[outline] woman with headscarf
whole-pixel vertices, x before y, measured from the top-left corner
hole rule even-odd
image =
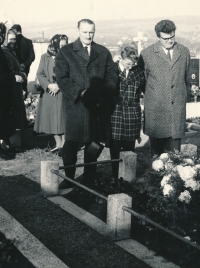
[[[55,71],[55,58],[60,48],[64,45],[68,44],[68,39],[66,35],[60,35],[56,34],[58,35],[53,36],[48,47],[47,53],[42,55],[37,73],[37,78],[43,90],[41,94],[38,106],[37,111],[34,127],[34,131],[41,133],[53,134],[56,144],[51,150],[52,153],[58,153],[61,157],[61,149],[63,145],[64,141],[64,129],[62,117],[62,95],[56,82]]]
[[[10,151],[10,143],[9,139],[15,132],[14,120],[12,112],[12,85],[15,81],[15,76],[11,74],[10,74],[7,60],[2,50],[1,46],[4,42],[5,39],[6,29],[5,25],[2,23],[0,23],[0,139],[2,142],[0,145],[0,158],[8,160],[13,158],[14,157],[14,153]]]
[[[10,29],[7,34],[7,36],[6,45],[2,48],[7,60],[10,75],[14,76],[16,78],[15,79],[12,84],[14,102],[13,103],[13,110],[15,121],[15,129],[21,129],[26,128],[27,124],[26,114],[25,107],[23,99],[23,93],[22,84],[27,78],[25,73],[20,71],[20,64],[18,59],[16,55],[16,34],[14,30]]]

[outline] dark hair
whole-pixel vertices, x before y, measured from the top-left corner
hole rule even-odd
[[[13,29],[18,32],[22,32],[22,29],[20,25],[19,24],[15,24],[10,28]]]
[[[78,25],[77,26],[79,30],[79,28],[81,23],[87,23],[92,25],[93,24],[95,28],[95,24],[92,20],[88,19],[83,19],[79,21],[78,20]]]
[[[122,47],[121,54],[122,59],[128,58],[129,59],[133,61],[139,60],[138,59],[138,53],[137,49],[132,46],[127,46],[123,48]]]
[[[62,40],[66,40],[67,45],[68,43],[68,37],[65,35],[61,35],[60,38],[60,42]]]
[[[160,37],[160,32],[161,32],[165,33],[170,34],[171,32],[176,30],[176,27],[173,21],[167,20],[161,20],[161,21],[157,23],[155,27],[155,31],[158,37]]]

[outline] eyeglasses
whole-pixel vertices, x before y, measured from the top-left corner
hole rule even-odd
[[[175,34],[174,36],[172,36],[168,38],[164,38],[160,36],[161,40],[162,38],[163,40],[169,42],[167,41],[171,40],[175,38]]]

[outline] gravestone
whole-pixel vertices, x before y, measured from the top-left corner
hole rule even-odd
[[[200,59],[193,58],[195,59],[191,59],[191,63],[188,77],[189,79],[189,81],[187,89],[187,102],[194,102],[194,96],[191,95],[191,87],[192,85],[199,86],[200,66]],[[198,96],[197,99],[197,101],[200,101],[200,96]]]

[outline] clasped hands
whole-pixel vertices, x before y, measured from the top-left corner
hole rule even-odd
[[[51,96],[55,96],[56,94],[57,92],[58,94],[59,89],[58,85],[55,83],[51,83],[53,84],[49,84],[48,87],[47,91]]]

